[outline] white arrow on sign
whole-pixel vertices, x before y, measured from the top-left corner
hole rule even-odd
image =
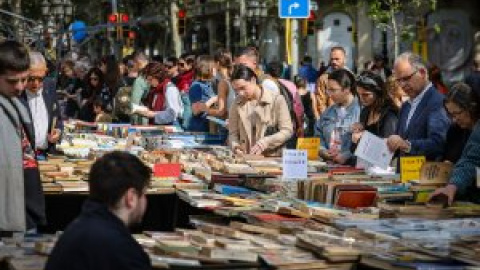
[[[292,13],[292,8],[296,9],[300,7],[300,4],[297,2],[292,3],[294,4],[289,5],[288,9],[289,13],[290,16]]]

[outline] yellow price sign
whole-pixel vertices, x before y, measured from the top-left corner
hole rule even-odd
[[[308,154],[307,153],[309,161],[310,160],[314,160],[318,159],[318,154],[320,147],[320,138],[298,138],[297,145],[297,149],[300,150],[306,150]]]
[[[403,183],[407,182],[411,180],[419,180],[420,178],[421,173],[421,169],[426,160],[424,156],[413,156],[409,157],[401,157],[400,160],[400,168],[401,180]]]

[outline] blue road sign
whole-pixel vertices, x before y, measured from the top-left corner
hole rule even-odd
[[[310,14],[310,0],[279,0],[279,17],[282,18],[308,18]]]

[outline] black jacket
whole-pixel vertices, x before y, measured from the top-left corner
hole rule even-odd
[[[67,228],[56,244],[47,262],[46,270],[60,270],[68,269],[72,270],[89,269],[115,270],[130,269],[152,269],[150,259],[140,245],[136,242],[123,222],[111,212],[105,205],[89,200],[84,203],[81,214]]]
[[[53,119],[56,118],[56,123],[55,128],[60,129],[63,133],[63,122],[61,116],[60,109],[56,93],[56,88],[55,81],[51,79],[46,78],[43,83],[43,91],[42,93],[48,115],[48,133],[52,130]],[[28,110],[33,121],[35,117],[31,114],[31,110],[29,105],[27,95],[25,90],[20,97],[20,101],[21,100]],[[54,146],[53,144],[49,143],[48,150],[53,150]],[[35,142],[35,140],[32,141]]]

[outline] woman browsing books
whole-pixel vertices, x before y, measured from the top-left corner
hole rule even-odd
[[[243,65],[238,65],[234,67],[231,79],[232,85],[236,93],[237,97],[230,110],[229,115],[229,144],[236,154],[249,154],[270,156],[273,155],[280,155],[285,142],[293,135],[293,127],[285,99],[282,95],[276,94],[271,91],[265,91],[262,87],[257,84],[257,77],[254,71]]]

